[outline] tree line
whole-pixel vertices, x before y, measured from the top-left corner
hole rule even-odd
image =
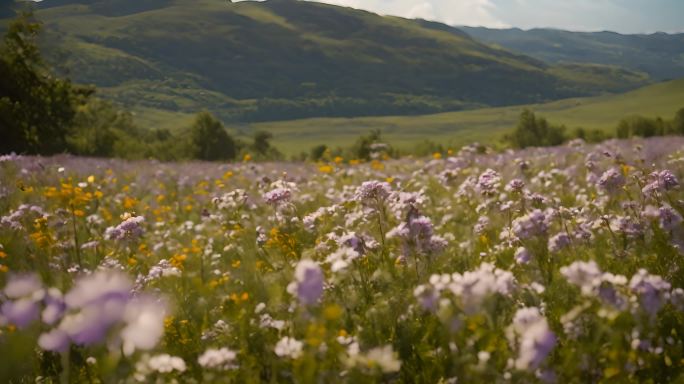
[[[668,135],[684,135],[684,107],[679,109],[671,120],[665,120],[660,117],[650,118],[637,115],[621,119],[618,123],[613,134],[598,129],[588,130],[580,127],[570,131],[563,125],[558,125],[548,122],[545,118],[536,116],[532,111],[526,109],[521,112],[517,124],[512,133],[504,135],[503,140],[505,144],[514,148],[519,148],[560,145],[570,140],[578,138],[590,142],[599,142],[614,137],[622,139],[634,137],[648,137]]]

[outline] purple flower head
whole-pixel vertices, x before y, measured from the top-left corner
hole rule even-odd
[[[624,310],[627,308],[628,300],[624,295],[622,295],[616,287],[618,287],[626,285],[627,281],[626,277],[621,275],[616,275],[609,273],[603,273],[600,278],[600,282],[596,289],[596,294],[601,301],[619,310]]]
[[[292,195],[291,190],[286,188],[278,187],[264,194],[263,198],[268,205],[278,206],[286,204],[290,202]]]
[[[516,283],[515,278],[511,272],[496,268],[493,264],[487,263],[482,263],[477,270],[467,271],[462,274],[454,273],[451,277],[451,283],[447,286],[452,293],[461,299],[464,311],[469,314],[477,312],[485,299],[497,293],[506,296],[513,292],[516,287]]]
[[[569,236],[565,232],[561,232],[549,238],[548,243],[548,248],[550,252],[555,253],[568,246],[571,244],[571,240]]]
[[[11,323],[21,329],[26,327],[39,318],[40,310],[38,303],[33,298],[28,297],[26,298],[19,299],[12,301],[8,301],[2,304],[1,311],[2,309],[2,315]]]
[[[517,218],[513,221],[512,230],[515,235],[522,240],[546,234],[548,230],[548,225],[546,215],[540,209],[535,209],[526,215]]]
[[[556,345],[556,335],[551,331],[545,318],[541,315],[536,307],[519,309],[516,313],[511,326],[513,332],[519,336],[519,342],[518,355],[515,361],[515,368],[519,370],[535,371]]]
[[[25,328],[40,317],[40,309],[39,302],[42,300],[45,293],[41,282],[37,274],[18,274],[16,275],[11,275],[7,284],[4,289],[4,294],[9,300],[3,303],[0,309],[2,315],[6,320],[20,328]]]
[[[638,296],[642,308],[653,317],[665,303],[667,301],[671,287],[670,283],[664,280],[659,275],[651,275],[644,269],[640,269],[632,278],[629,283],[630,290]]]
[[[619,216],[610,221],[610,227],[613,231],[621,233],[625,235],[630,238],[635,238],[641,236],[643,233],[643,227],[642,223],[636,220],[630,216]]]
[[[70,313],[64,317],[60,324],[59,328],[68,334],[71,340],[77,344],[86,345],[98,343],[104,340],[111,326],[120,321],[130,297],[133,286],[129,278],[120,272],[110,271],[99,271],[90,275],[80,278],[71,290],[65,295],[65,302]]]
[[[58,352],[63,352],[67,350],[70,344],[69,337],[67,333],[59,329],[55,329],[49,332],[41,334],[38,340],[38,345],[44,350]]]
[[[338,238],[337,241],[338,245],[344,247],[348,247],[360,254],[365,254],[368,249],[373,249],[377,244],[374,239],[365,236],[359,235],[354,232],[347,232]]]
[[[591,224],[586,222],[583,222],[578,224],[574,231],[573,235],[576,239],[583,240],[591,240],[594,236],[592,231]]]
[[[560,273],[565,277],[568,282],[581,288],[583,294],[590,295],[600,283],[600,277],[602,276],[602,272],[595,261],[592,260],[588,262],[580,261],[576,261],[569,265],[560,268]]]
[[[676,177],[671,171],[667,170],[660,171],[655,171],[650,174],[649,177],[651,181],[645,186],[642,189],[643,194],[649,196],[653,195],[658,192],[662,192],[677,188],[679,185],[678,179]]]
[[[143,235],[144,231],[142,224],[145,220],[143,216],[133,216],[125,215],[124,221],[115,227],[110,227],[105,230],[105,238],[118,241],[130,241],[139,239]]]
[[[679,227],[682,221],[682,216],[678,212],[668,205],[661,206],[658,211],[659,215],[659,224],[662,229],[666,231],[670,231],[674,230]]]
[[[478,192],[484,196],[491,196],[496,193],[501,184],[501,176],[495,171],[491,169],[488,169],[480,175],[478,179],[477,183],[475,187]]]
[[[54,288],[48,289],[44,299],[45,307],[41,314],[42,321],[46,324],[50,325],[54,324],[61,319],[66,309],[66,303],[64,302],[62,293],[58,289]]]
[[[525,248],[524,247],[520,247],[516,249],[514,256],[515,260],[517,264],[527,264],[531,259],[531,255],[529,251]]]
[[[521,193],[525,186],[525,182],[519,179],[513,179],[504,187],[505,191],[515,193]]]
[[[478,220],[473,229],[474,233],[478,235],[481,235],[485,233],[490,224],[490,219],[486,216],[479,216]]]
[[[431,221],[428,217],[422,216],[418,216],[420,217],[413,218],[409,220],[409,236],[415,239],[426,239],[431,237],[433,233],[433,225]]]
[[[37,274],[33,273],[29,274],[17,274],[11,275],[4,289],[4,294],[11,299],[16,299],[24,297],[31,296],[38,291],[42,290],[43,286],[41,281]]]
[[[297,296],[300,302],[306,305],[314,304],[319,300],[323,293],[324,277],[323,272],[318,264],[314,261],[305,259],[300,261],[297,265],[295,271],[295,281],[288,286],[288,292]]]
[[[97,270],[96,272],[78,279],[72,289],[61,300],[61,294],[55,289],[49,290],[45,298],[46,307],[43,313],[43,318],[47,324],[54,324],[61,318],[57,327],[41,335],[38,342],[41,349],[53,351],[64,351],[72,342],[79,345],[90,345],[103,342],[117,330],[122,331],[115,334],[122,344],[114,343],[122,346],[125,354],[129,355],[137,349],[148,350],[154,347],[163,333],[163,321],[167,311],[165,301],[155,297],[143,295],[132,299],[131,292],[133,285],[128,276],[118,271],[110,270]]]
[[[427,311],[431,311],[433,312],[437,310],[438,302],[440,298],[439,292],[431,286],[427,285],[418,285],[414,290],[414,295],[423,309]]]
[[[103,304],[110,300],[127,300],[130,296],[133,285],[128,276],[122,273],[111,271],[99,271],[94,273],[80,278],[69,292],[65,295],[65,301],[69,309],[80,309],[92,305]]]
[[[358,187],[353,198],[357,201],[364,203],[374,203],[377,201],[383,201],[387,199],[390,195],[392,191],[390,184],[386,182],[372,181],[367,181],[362,183],[362,185]]]
[[[611,168],[604,172],[601,176],[598,181],[598,186],[605,191],[611,194],[618,192],[625,184],[625,178],[619,170],[615,168]]]
[[[447,241],[443,238],[434,234],[434,228],[430,218],[423,216],[409,216],[408,221],[401,223],[396,227],[387,232],[387,238],[401,238],[405,254],[412,248],[421,253],[429,253],[438,252],[444,249],[447,245]]]

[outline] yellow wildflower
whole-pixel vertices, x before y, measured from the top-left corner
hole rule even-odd
[[[333,167],[327,164],[321,164],[318,169],[322,173],[328,174],[333,172]]]

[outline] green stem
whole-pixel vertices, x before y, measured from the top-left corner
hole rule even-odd
[[[72,217],[72,224],[74,240],[76,256],[77,256],[77,262],[79,266],[79,268],[82,268],[81,256],[80,251],[80,245],[79,245],[77,233],[76,218],[75,212],[73,204],[71,205],[70,205]]]
[[[68,384],[70,381],[70,351],[68,348],[65,352],[61,353],[62,373],[61,371],[60,379],[60,383],[64,384]]]

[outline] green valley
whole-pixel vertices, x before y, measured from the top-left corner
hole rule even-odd
[[[381,131],[386,140],[400,149],[410,149],[426,139],[448,146],[456,147],[476,141],[491,144],[500,140],[503,134],[513,129],[522,110],[527,108],[557,124],[562,124],[571,129],[581,127],[589,130],[596,129],[613,134],[619,120],[637,114],[649,117],[671,118],[678,109],[684,107],[684,78],[648,86],[623,94],[584,98],[571,98],[548,103],[483,109],[417,116],[391,116],[379,117],[311,119],[261,123],[244,126],[237,133],[258,130],[266,130],[274,134],[275,141],[284,153],[296,154],[315,145],[324,143],[342,146],[351,145],[358,136],[376,129]]]

